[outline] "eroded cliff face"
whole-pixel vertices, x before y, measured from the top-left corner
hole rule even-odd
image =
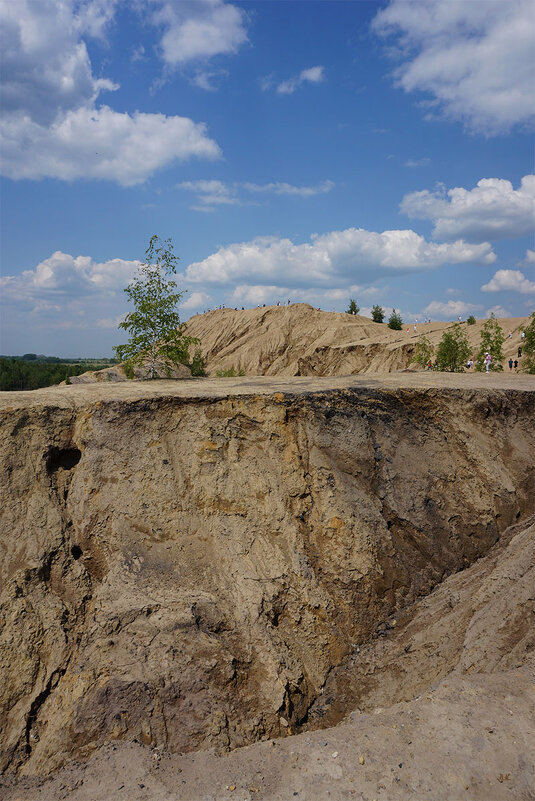
[[[118,386],[113,400],[37,404],[20,401],[2,412],[0,672],[1,769],[37,774],[52,770],[71,757],[84,757],[107,739],[139,740],[182,752],[215,746],[222,750],[296,729],[305,722],[331,668],[444,578],[485,554],[509,525],[535,511],[533,459],[535,394],[511,390],[428,390],[361,387],[302,394],[277,393],[189,399],[176,394],[130,399]]]

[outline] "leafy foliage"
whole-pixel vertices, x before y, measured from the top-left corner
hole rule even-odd
[[[197,347],[194,352],[194,355],[191,364],[191,375],[195,377],[200,377],[205,375],[205,364],[201,349]]]
[[[531,374],[535,374],[535,312],[532,312],[530,322],[524,330],[525,334],[522,347],[523,361],[521,371]]]
[[[453,372],[462,372],[467,361],[470,355],[470,346],[465,332],[457,322],[451,329],[445,331],[437,349],[436,360],[436,365],[439,370]]]
[[[472,315],[470,315],[467,319],[466,321],[468,325],[474,325],[476,322],[476,318]]]
[[[384,309],[379,305],[374,305],[372,308],[372,321],[379,323],[383,323],[385,315]]]
[[[124,367],[124,371],[127,378],[128,379],[134,379],[135,375],[134,368],[131,362],[130,361],[126,361],[123,366]]]
[[[187,363],[189,347],[193,344],[198,344],[199,340],[184,334],[185,323],[181,323],[176,307],[185,293],[176,289],[176,283],[170,276],[176,273],[176,264],[179,258],[174,255],[171,239],[163,241],[155,234],[150,240],[145,255],[145,262],[140,266],[136,275],[131,283],[125,290],[129,300],[134,306],[134,311],[129,313],[119,327],[129,332],[130,338],[128,343],[114,348],[118,359],[128,361],[133,365],[148,362],[150,379],[156,378],[156,361],[163,363],[165,372],[170,375],[171,366],[180,363]]]
[[[403,324],[401,314],[394,309],[392,309],[392,312],[389,318],[388,327],[393,330],[402,330]]]
[[[475,370],[480,371],[485,371],[484,359],[487,352],[491,354],[492,360],[490,367],[490,371],[503,371],[503,366],[501,363],[504,357],[502,348],[505,336],[494,314],[485,322],[481,330],[480,341],[480,348],[476,359]]]
[[[413,361],[419,364],[423,367],[427,367],[429,362],[432,361],[434,354],[434,347],[426,336],[421,336],[416,344],[414,354]]]
[[[360,309],[355,300],[354,299],[350,299],[349,308],[347,309],[347,313],[349,314],[356,315],[359,313]]]

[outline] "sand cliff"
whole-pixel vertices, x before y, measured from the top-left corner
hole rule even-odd
[[[106,741],[139,742],[172,752],[231,748],[339,720],[353,708],[409,699],[457,666],[462,648],[456,646],[436,661],[404,671],[415,680],[400,679],[391,654],[381,656],[382,689],[358,654],[367,652],[397,627],[408,628],[420,601],[446,579],[490,552],[505,532],[534,513],[535,396],[532,379],[515,376],[441,376],[422,374],[367,379],[221,380],[58,388],[1,395],[2,452],[0,569],[1,769],[22,774],[47,774],[73,758],[87,758]],[[519,666],[533,645],[533,596],[513,598],[506,641],[511,656],[470,658],[476,671],[498,672]],[[476,607],[466,607],[464,622],[472,620]],[[464,623],[451,623],[461,641]]]

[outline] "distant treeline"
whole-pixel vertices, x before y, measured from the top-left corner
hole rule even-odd
[[[73,376],[79,375],[90,370],[97,370],[109,366],[115,360],[105,359],[89,359],[85,360],[63,359],[56,357],[37,356],[36,354],[26,354],[22,357],[10,357],[0,356],[0,391],[25,390],[31,390],[57,384]]]

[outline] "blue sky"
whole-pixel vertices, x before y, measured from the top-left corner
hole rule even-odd
[[[327,0],[270,0],[232,3],[219,0],[7,0],[0,6],[3,95],[2,137],[2,323],[0,353],[34,352],[72,356],[108,355],[125,337],[116,326],[128,309],[124,292],[153,233],[172,240],[180,260],[180,287],[188,290],[181,308],[182,319],[220,304],[245,307],[291,299],[342,312],[354,297],[366,315],[373,304],[400,309],[405,321],[476,316],[524,316],[535,308],[534,154],[535,14],[531,0],[389,0],[374,2]]]

